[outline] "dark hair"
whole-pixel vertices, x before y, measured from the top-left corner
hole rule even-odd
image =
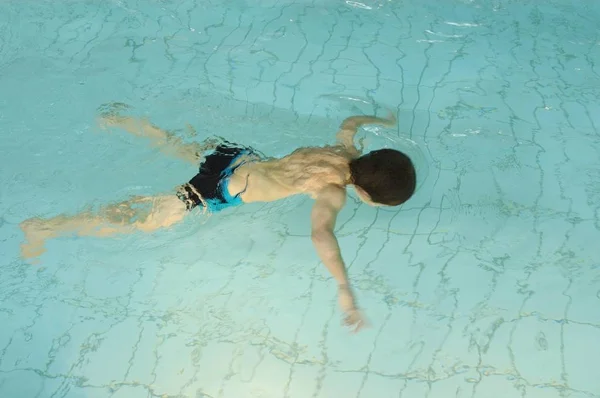
[[[401,204],[405,202],[414,194],[416,187],[416,174],[414,166],[410,158],[402,152],[392,149],[382,149],[376,150],[350,161],[350,167],[352,183],[361,188],[369,195],[372,201],[381,204],[393,206]]]

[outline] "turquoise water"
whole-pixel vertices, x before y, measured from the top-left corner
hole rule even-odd
[[[600,150],[600,3],[592,1],[289,1],[14,1],[0,3],[0,398],[57,397],[391,398],[483,397],[587,398],[600,396]],[[26,264],[18,256],[22,235],[17,224],[29,217],[69,214],[136,195],[155,195],[188,180],[196,171],[119,131],[103,132],[96,126],[97,107],[112,100],[130,104],[134,113],[191,140],[216,135],[256,147],[268,155],[282,155],[298,146],[331,142],[339,121],[352,114],[373,112],[376,104],[397,110],[399,129],[363,131],[368,147],[391,146],[407,149],[416,159],[422,183],[417,195],[398,210],[367,208],[352,196],[338,223],[338,235],[359,302],[372,326],[354,336],[341,326],[334,283],[318,260],[309,240],[310,199],[296,198],[272,204],[249,205],[206,218],[195,215],[171,230],[105,239],[67,237],[51,241],[37,266]],[[187,123],[197,130],[197,138],[186,135]]]

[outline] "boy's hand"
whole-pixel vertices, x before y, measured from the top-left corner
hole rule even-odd
[[[338,296],[338,301],[341,309],[344,313],[344,319],[343,323],[351,328],[352,332],[355,333],[368,325],[361,312],[357,309],[352,291],[348,285],[339,285]]]
[[[344,324],[351,328],[352,333],[356,333],[362,329],[368,326],[368,324],[364,318],[363,314],[358,310],[355,309],[345,313],[347,314],[344,319]]]

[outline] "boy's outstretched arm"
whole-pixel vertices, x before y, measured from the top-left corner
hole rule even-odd
[[[357,308],[353,294],[347,276],[346,268],[341,255],[339,245],[336,237],[334,231],[337,215],[345,203],[346,197],[345,189],[335,186],[330,186],[321,191],[317,197],[311,215],[312,231],[311,236],[318,255],[338,284],[338,301],[341,308],[345,315],[344,323],[353,328],[355,332],[365,326],[365,322]]]
[[[389,127],[395,126],[397,122],[395,116],[391,113],[387,118],[382,118],[374,116],[352,116],[345,119],[342,123],[336,135],[337,142],[346,148],[358,151],[354,143],[354,138],[359,128],[364,125],[371,124],[377,124]]]

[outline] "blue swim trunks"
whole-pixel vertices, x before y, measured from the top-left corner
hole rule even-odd
[[[252,148],[235,145],[227,143],[217,146],[213,152],[206,156],[204,161],[201,163],[198,174],[191,179],[188,183],[180,187],[177,196],[185,203],[188,210],[192,210],[198,206],[206,206],[208,211],[213,212],[217,212],[229,207],[237,206],[243,203],[241,196],[243,191],[234,196],[229,193],[228,188],[229,181],[236,169],[246,162],[236,162],[243,156],[257,154]]]

